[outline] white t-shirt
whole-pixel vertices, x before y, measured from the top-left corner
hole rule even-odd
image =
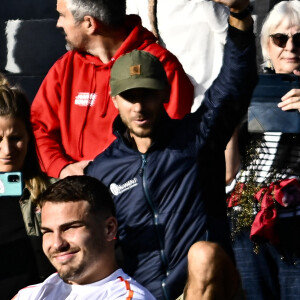
[[[155,300],[154,296],[147,290],[126,274],[120,269],[119,269],[104,279],[90,284],[82,285],[71,285],[64,282],[57,273],[51,275],[43,282],[39,284],[29,286],[19,291],[19,292],[14,299],[19,300],[43,300],[41,299],[50,300],[103,300],[101,299],[118,300],[124,299],[133,300],[139,299],[148,300]]]

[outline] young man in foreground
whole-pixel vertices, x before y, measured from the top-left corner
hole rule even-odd
[[[16,295],[15,299],[46,300],[80,299],[85,300],[116,299],[133,300],[137,299],[152,300],[156,299],[149,292],[126,274],[118,266],[115,256],[115,239],[117,232],[117,224],[114,205],[108,190],[101,182],[94,178],[83,176],[73,176],[57,182],[48,188],[42,195],[39,202],[41,209],[41,229],[43,236],[43,249],[46,255],[58,272],[49,277],[42,283],[24,288]]]

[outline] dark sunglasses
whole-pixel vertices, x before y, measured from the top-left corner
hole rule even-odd
[[[271,34],[270,36],[272,39],[273,43],[277,46],[281,48],[284,48],[286,45],[289,38],[291,37],[294,45],[296,47],[300,47],[300,32],[298,32],[291,36],[290,36],[286,34],[279,33]]]

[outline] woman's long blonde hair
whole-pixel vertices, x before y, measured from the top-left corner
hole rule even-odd
[[[25,125],[29,138],[26,157],[25,158],[22,170],[21,169],[25,185],[25,186],[29,191],[33,200],[35,200],[42,191],[44,191],[49,183],[49,178],[42,172],[39,164],[35,146],[35,141],[30,121],[30,105],[28,100],[23,92],[19,89],[15,87],[12,87],[4,75],[0,73],[0,117],[4,117],[15,118],[21,120]]]

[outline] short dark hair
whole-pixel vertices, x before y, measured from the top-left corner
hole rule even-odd
[[[124,26],[126,11],[126,0],[67,0],[67,6],[73,16],[75,20],[79,22],[83,20],[84,16],[88,15],[93,17],[107,26],[115,27],[116,28]]]
[[[104,214],[107,216],[116,216],[115,208],[114,203],[108,189],[102,182],[95,178],[88,176],[81,176],[69,176],[56,182],[48,187],[40,196],[38,199],[38,205],[42,208],[46,202],[52,202],[56,203],[63,202],[68,202],[87,201],[90,205],[90,209],[91,213],[99,213]]]

